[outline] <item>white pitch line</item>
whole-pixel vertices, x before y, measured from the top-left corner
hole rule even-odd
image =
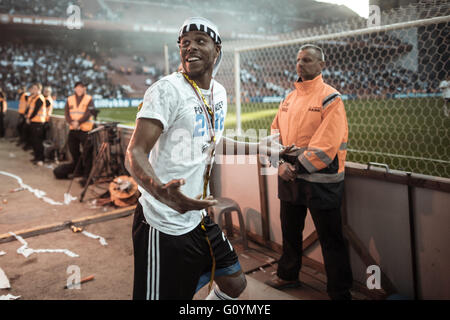
[[[7,172],[1,171],[0,170],[0,174],[16,179],[20,186],[22,188],[27,190],[33,194],[38,198],[52,205],[63,205],[63,203],[61,202],[56,201],[48,197],[46,197],[46,192],[43,191],[38,189],[35,189],[28,185],[23,182],[22,178],[13,174]]]

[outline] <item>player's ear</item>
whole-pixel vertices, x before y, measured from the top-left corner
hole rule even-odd
[[[215,57],[216,60],[219,56],[221,49],[221,44],[215,44],[215,54],[216,52]]]

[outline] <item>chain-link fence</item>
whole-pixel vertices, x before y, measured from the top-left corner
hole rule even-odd
[[[268,129],[277,111],[279,103],[294,88],[293,84],[297,79],[295,67],[298,50],[302,44],[310,43],[323,47],[327,66],[323,71],[324,81],[337,89],[342,95],[346,109],[349,126],[348,161],[363,163],[376,162],[387,164],[390,168],[450,178],[450,118],[442,94],[442,82],[449,79],[449,45],[450,5],[445,1],[428,1],[382,14],[380,26],[368,27],[365,19],[357,19],[323,27],[300,31],[268,42],[240,42],[225,44],[223,64],[217,78],[227,89],[229,100],[229,113],[226,122],[226,128],[240,128],[243,135],[249,129]],[[239,70],[239,77],[236,76],[235,70]]]

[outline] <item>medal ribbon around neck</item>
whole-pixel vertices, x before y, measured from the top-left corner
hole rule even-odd
[[[203,199],[207,197],[207,188],[209,183],[211,172],[212,166],[212,162],[214,158],[215,152],[215,143],[216,139],[215,134],[215,129],[214,125],[215,121],[215,115],[212,107],[214,107],[213,93],[213,89],[214,83],[211,89],[211,94],[210,105],[206,100],[200,89],[195,81],[191,80],[186,73],[182,73],[185,78],[189,83],[193,89],[197,96],[200,102],[202,102],[202,107],[204,111],[206,116],[211,138],[211,142],[213,145],[211,149],[211,152],[209,156],[209,162],[206,167],[204,175],[203,193],[202,196]],[[207,117],[209,113],[210,117]]]
[[[213,89],[214,83],[211,89],[211,94],[210,103],[207,102],[206,99],[202,93],[200,89],[194,80],[190,79],[188,75],[186,73],[182,73],[185,78],[191,86],[200,102],[201,102],[202,108],[206,115],[209,114],[210,117],[206,116],[211,138],[211,142],[215,142],[216,139],[215,134],[215,129],[214,125],[215,119],[215,114],[213,109],[214,105],[213,94]]]
[[[207,196],[207,188],[209,183],[211,172],[212,166],[212,162],[214,158],[215,152],[215,130],[214,123],[215,125],[214,110],[211,108],[214,107],[213,92],[213,85],[211,91],[211,95],[210,104],[207,103],[206,99],[198,86],[195,81],[191,80],[187,74],[182,73],[185,78],[189,83],[195,92],[197,97],[202,104],[202,108],[206,116],[211,138],[211,142],[212,146],[209,161],[205,169],[204,177],[203,192],[202,197],[204,200]],[[212,261],[211,275],[208,288],[208,294],[212,289],[213,282],[215,276],[216,262],[214,254],[211,243],[208,237],[206,227],[204,221],[205,216],[202,215],[201,226],[202,229],[205,233],[205,238],[208,244]]]

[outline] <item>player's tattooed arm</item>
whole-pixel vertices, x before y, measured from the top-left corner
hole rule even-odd
[[[161,134],[163,129],[162,125],[158,120],[152,119],[141,118],[138,119],[126,153],[125,161],[125,165],[127,169],[136,182],[154,197],[154,198],[181,213],[193,210],[199,210],[217,204],[217,201],[207,198],[203,200],[195,199],[186,196],[181,192],[180,187],[185,183],[185,179],[174,179],[164,184],[160,181],[148,160],[149,154]]]

